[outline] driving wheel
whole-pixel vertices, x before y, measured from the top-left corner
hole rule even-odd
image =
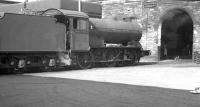
[[[87,69],[92,68],[93,64],[93,58],[91,53],[90,52],[86,52],[84,53],[78,53],[76,58],[78,67],[82,69]]]

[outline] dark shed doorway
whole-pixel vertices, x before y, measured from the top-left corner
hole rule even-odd
[[[193,36],[193,23],[192,19],[188,13],[185,10],[181,9],[172,9],[174,10],[170,10],[160,19],[162,19],[161,38],[161,60],[164,59],[172,59],[178,56],[183,59],[191,59],[192,57]]]

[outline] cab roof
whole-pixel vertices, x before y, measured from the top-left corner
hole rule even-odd
[[[48,9],[44,11],[43,11],[42,15],[64,15],[68,16],[75,17],[90,18],[89,17],[86,13],[77,11],[67,10],[62,9],[58,9],[50,8],[52,9]]]

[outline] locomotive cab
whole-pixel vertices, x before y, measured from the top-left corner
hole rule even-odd
[[[89,51],[90,48],[89,43],[89,32],[88,28],[89,24],[88,17],[85,13],[74,11],[65,10],[59,9],[55,9],[51,8],[53,9],[49,9],[43,12],[43,15],[50,15],[56,18],[57,22],[65,24],[66,28],[66,40],[68,44],[65,44],[68,46],[66,46],[67,48],[65,49],[70,49],[70,51],[75,52],[82,52]]]
[[[89,41],[89,36],[88,23],[88,19],[86,18],[81,18],[78,17],[70,19],[72,20],[72,27],[71,34],[72,32],[71,38],[72,36],[71,41],[71,51],[75,52],[79,51],[80,52],[88,51],[90,50]]]
[[[45,13],[51,13],[55,14],[53,15],[57,20],[58,22],[63,23],[66,25],[66,46],[69,53],[67,56],[69,56],[71,57],[67,59],[70,59],[72,62],[70,63],[65,64],[67,65],[78,65],[80,69],[81,68],[86,68],[90,67],[91,63],[91,57],[89,53],[90,49],[89,40],[89,19],[88,15],[82,12],[65,10],[59,9],[49,9],[44,12]],[[61,54],[58,56],[62,57],[61,60],[64,59],[64,63],[68,62],[70,61],[63,57],[67,55],[65,54]],[[59,17],[63,17],[64,18],[59,18]],[[62,19],[61,20],[61,21],[58,20]]]

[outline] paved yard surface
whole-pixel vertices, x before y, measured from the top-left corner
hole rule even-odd
[[[29,73],[22,75],[0,75],[0,107],[200,107],[200,94],[192,94],[188,91],[194,88],[200,86],[200,80],[199,65],[191,63],[190,61],[185,61],[175,62],[170,60],[168,61],[162,61],[157,64],[153,63],[142,63],[136,66],[123,67],[111,68],[95,68],[87,70],[79,70],[61,71],[55,72],[33,73]]]
[[[170,60],[166,60],[157,63],[155,62],[143,62],[138,65],[134,66],[123,67],[103,68],[96,68],[85,70],[66,71],[58,72],[47,72],[28,74],[27,75],[46,77],[66,78],[82,80],[87,80],[103,82],[118,83],[134,85],[150,86],[175,89],[191,90],[195,88],[196,87],[200,87],[200,64],[195,64],[190,61],[192,60],[182,60],[178,61]]]
[[[183,90],[168,89],[162,88],[150,87],[131,85],[110,83],[96,82],[81,80],[64,79],[56,78],[47,78],[31,76],[17,75],[10,76],[1,76],[0,79],[1,83],[0,84],[0,107],[200,107],[200,95],[196,94],[192,94],[187,91]]]

